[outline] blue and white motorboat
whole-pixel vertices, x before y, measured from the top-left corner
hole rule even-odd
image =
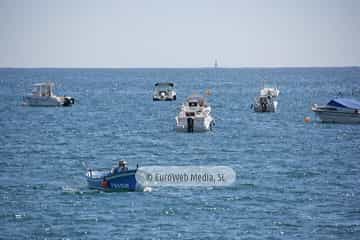
[[[127,169],[127,162],[120,159],[118,167],[114,167],[110,170],[106,169],[88,169],[86,175],[87,181],[89,188],[94,189],[106,191],[143,191],[143,187],[136,179],[135,175],[138,169],[138,168],[131,170]]]
[[[360,123],[360,102],[353,99],[345,98],[337,98],[330,101],[324,106],[319,106],[315,103],[312,107],[312,111],[319,117],[322,122],[331,123]]]

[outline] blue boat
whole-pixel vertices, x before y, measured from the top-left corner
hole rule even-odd
[[[88,169],[86,176],[89,188],[94,189],[106,191],[141,191],[144,189],[141,185],[136,179],[135,175],[138,169],[128,170],[126,161],[121,160],[118,167],[112,168],[111,170],[105,169]]]

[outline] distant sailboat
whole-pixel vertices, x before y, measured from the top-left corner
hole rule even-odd
[[[214,67],[214,68],[218,68],[218,64],[217,60],[215,60]]]

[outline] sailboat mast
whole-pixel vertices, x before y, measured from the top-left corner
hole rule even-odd
[[[218,63],[216,59],[214,63],[214,68],[218,68]]]

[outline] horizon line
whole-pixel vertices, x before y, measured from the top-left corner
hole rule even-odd
[[[304,66],[298,65],[300,66],[253,66],[231,67],[216,67],[212,66],[200,67],[116,67],[112,66],[106,67],[0,67],[0,69],[274,69],[285,68],[289,69],[300,68],[360,68],[360,65],[349,65],[327,66]]]

